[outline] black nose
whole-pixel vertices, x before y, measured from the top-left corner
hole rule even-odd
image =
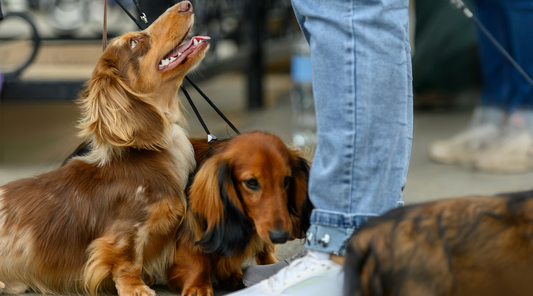
[[[191,3],[188,1],[182,1],[179,6],[179,12],[193,12],[193,8]]]
[[[277,244],[285,243],[290,237],[290,233],[287,231],[280,229],[276,229],[278,230],[270,231],[269,233],[269,237],[272,242],[272,243]]]

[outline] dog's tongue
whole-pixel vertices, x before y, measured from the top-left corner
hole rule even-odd
[[[169,68],[171,68],[185,60],[189,54],[195,50],[188,51],[188,49],[194,46],[198,45],[206,40],[212,39],[207,36],[193,36],[191,40],[176,48],[175,48],[162,59],[159,64],[159,70],[163,70]]]
[[[191,40],[185,43],[177,48],[177,52],[182,53],[186,50],[192,45],[196,45],[200,42],[202,41],[212,39],[208,36],[195,36],[191,38]]]

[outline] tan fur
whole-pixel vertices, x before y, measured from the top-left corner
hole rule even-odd
[[[178,12],[179,4],[171,8],[144,31],[128,33],[114,40],[100,58],[91,78],[78,101],[82,114],[79,124],[80,132],[92,149],[88,154],[72,158],[63,166],[51,172],[34,177],[13,182],[0,187],[0,282],[5,284],[4,293],[22,293],[28,289],[39,293],[64,294],[117,290],[120,295],[150,296],[155,294],[142,280],[154,273],[165,274],[167,269],[174,264],[177,233],[185,218],[187,210],[185,191],[188,177],[195,167],[194,152],[183,127],[184,121],[176,93],[186,73],[202,59],[208,48],[207,42],[199,45],[185,61],[166,71],[158,71],[159,60],[184,40],[192,25],[194,18],[192,12]],[[131,40],[138,40],[138,46],[131,48]]]

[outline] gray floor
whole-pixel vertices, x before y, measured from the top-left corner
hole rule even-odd
[[[3,161],[0,165],[0,186],[10,181],[48,171],[58,166],[62,159],[68,155],[81,140],[75,137],[76,130],[74,126],[77,116],[77,110],[75,104],[4,104],[0,106],[1,121]],[[451,136],[465,126],[469,117],[469,112],[440,113],[436,112],[424,113],[415,113],[414,141],[407,186],[404,193],[406,204],[446,197],[474,194],[491,194],[532,188],[533,173],[514,175],[497,175],[481,173],[457,166],[436,164],[426,157],[426,148],[431,141]],[[290,78],[286,74],[270,75],[266,78],[266,106],[262,111],[250,112],[245,111],[245,79],[240,73],[230,73],[203,83],[201,87],[234,123],[242,131],[259,130],[268,131],[278,135],[288,142],[291,131],[291,118],[292,114],[288,93],[291,87]],[[196,96],[200,111],[212,132],[217,136],[222,138],[232,134],[230,129],[223,124],[213,111]],[[278,254],[279,259],[287,258],[302,248],[300,241],[280,246]],[[191,135],[204,137],[203,131],[190,109],[187,116]],[[162,295],[173,294],[163,287],[158,287],[157,292]],[[216,291],[216,295],[224,295],[226,291]]]

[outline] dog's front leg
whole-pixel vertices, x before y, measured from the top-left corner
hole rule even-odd
[[[156,296],[155,292],[151,289],[142,281],[141,277],[141,273],[142,267],[135,266],[134,264],[129,264],[129,262],[125,262],[114,268],[112,272],[117,291],[120,296]]]
[[[276,257],[275,254],[275,247],[269,244],[265,244],[263,249],[260,253],[256,255],[256,261],[258,265],[267,265],[274,264],[279,262]]]
[[[215,274],[218,284],[221,288],[228,289],[238,287],[242,285],[243,271],[242,273],[241,265],[244,260],[242,258],[222,257],[218,262],[216,267]]]
[[[106,278],[111,278],[114,282],[116,288],[120,296],[155,296],[155,292],[148,287],[143,281],[141,277],[143,262],[143,247],[138,247],[143,245],[143,236],[139,235],[135,232],[131,232],[127,235],[123,235],[126,231],[110,231],[110,233],[92,242],[88,250],[89,256],[84,275],[85,284],[91,294],[95,295],[99,287],[104,283]],[[130,228],[138,228],[132,225]],[[139,234],[145,233],[139,230]],[[122,234],[117,236],[117,233]]]
[[[171,290],[176,291],[181,290],[181,296],[190,296],[194,295],[199,296],[213,296],[214,294],[210,276],[212,269],[212,256],[202,252],[200,248],[186,241],[184,242],[178,242],[176,252],[174,259],[173,266],[167,271],[167,283]]]

